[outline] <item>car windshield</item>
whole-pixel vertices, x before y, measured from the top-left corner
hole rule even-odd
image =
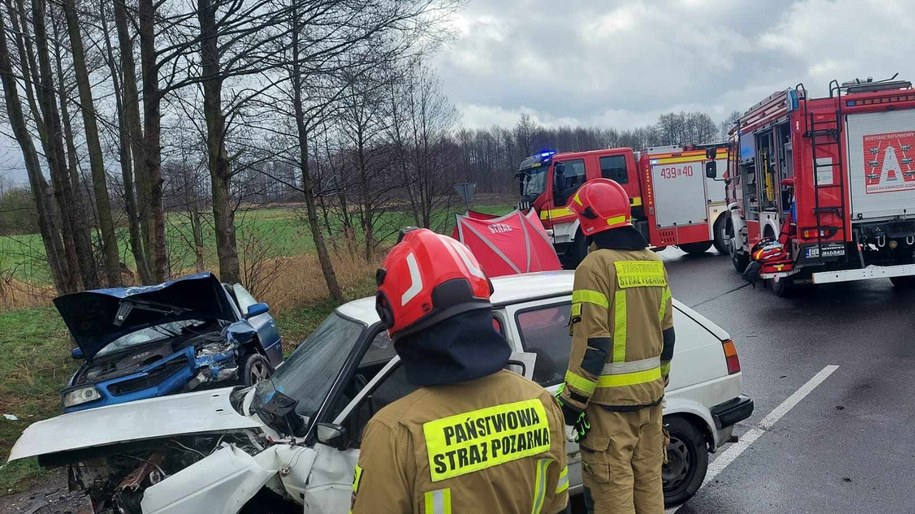
[[[257,388],[258,404],[267,404],[274,390],[297,401],[296,413],[309,419],[314,415],[329,392],[336,377],[367,327],[363,324],[333,313],[303,342],[274,374],[270,380],[260,383]]]
[[[526,197],[536,197],[545,191],[547,165],[540,168],[536,168],[523,172],[521,176],[522,184],[522,195]]]
[[[205,324],[204,320],[182,320],[165,323],[141,329],[123,336],[111,342],[96,354],[96,358],[116,353],[130,348],[139,346],[154,342],[161,341],[180,335],[185,328]]]

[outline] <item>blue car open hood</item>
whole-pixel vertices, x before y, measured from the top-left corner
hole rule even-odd
[[[198,273],[156,285],[92,290],[64,295],[54,299],[54,303],[74,339],[81,349],[86,359],[90,360],[106,346],[120,337],[144,328],[168,322],[191,319],[236,321],[237,316],[219,280],[212,273]],[[157,312],[144,308],[134,307],[121,322],[117,324],[118,314],[124,299],[135,300],[154,307],[174,306],[178,308],[169,312]]]

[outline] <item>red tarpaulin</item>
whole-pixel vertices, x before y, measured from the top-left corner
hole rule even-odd
[[[470,211],[467,215],[458,215],[454,237],[468,246],[477,258],[487,275],[491,277],[538,271],[559,270],[561,266],[556,253],[536,213],[532,210],[526,215],[517,210],[500,217]]]

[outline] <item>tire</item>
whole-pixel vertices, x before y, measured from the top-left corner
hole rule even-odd
[[[701,242],[684,244],[678,246],[679,248],[688,254],[693,255],[700,255],[706,252],[710,248],[712,247],[713,243],[712,241],[707,241],[705,242]]]
[[[713,245],[720,255],[728,255],[730,252],[730,241],[731,237],[728,232],[728,228],[731,223],[729,212],[725,212],[718,217],[713,226],[713,235],[714,233]]]
[[[891,277],[890,279],[894,287],[901,290],[906,290],[915,289],[915,276],[899,276],[895,277]]]
[[[249,387],[254,385],[258,382],[271,377],[273,370],[266,358],[262,355],[255,353],[247,355],[244,361],[242,381],[245,387]]]
[[[577,230],[575,238],[569,245],[562,263],[564,269],[575,269],[587,255],[588,248],[585,236],[579,231]]]
[[[731,258],[731,260],[736,272],[743,273],[746,269],[749,263],[749,256],[741,253],[737,251],[737,245],[735,241],[736,237],[733,227],[733,223],[729,217],[726,223],[726,230],[729,240],[727,245]]]
[[[789,297],[793,291],[793,279],[789,277],[777,280],[775,279],[770,279],[766,281],[769,288],[779,297]]]
[[[667,448],[668,456],[668,463],[663,465],[662,473],[665,507],[672,507],[684,503],[694,495],[702,484],[706,475],[708,464],[708,447],[705,439],[699,428],[694,424],[681,416],[674,416],[665,419],[670,437],[670,443]]]

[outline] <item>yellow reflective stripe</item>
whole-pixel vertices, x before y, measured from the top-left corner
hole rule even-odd
[[[624,215],[620,216],[618,216],[607,218],[607,224],[610,225],[615,225],[629,222],[629,219]]]
[[[606,295],[596,291],[590,290],[574,290],[572,294],[572,304],[585,302],[594,304],[604,308],[609,308],[609,301]]]
[[[571,314],[572,318],[581,316],[582,311],[582,307],[581,303],[573,303],[571,309]]]
[[[662,378],[661,368],[657,367],[650,370],[623,374],[609,375],[600,375],[598,382],[598,387],[609,388],[636,385],[651,382]]]
[[[554,218],[566,217],[575,215],[573,211],[566,207],[554,209],[545,209],[540,212],[540,219],[544,220]]]
[[[668,362],[661,364],[660,368],[662,376],[665,375],[669,375],[671,366],[671,362],[669,360]]]
[[[630,202],[631,206],[641,206],[642,204],[642,198],[640,197],[634,197],[630,199]]]
[[[540,514],[544,502],[546,487],[545,485],[549,466],[553,461],[550,459],[540,459],[537,464],[533,501],[532,514]]]
[[[503,404],[462,413],[430,421],[423,424],[423,432],[426,446],[431,481],[436,482],[460,476],[523,458],[544,453],[550,449],[550,429],[544,404],[538,398],[524,401]]]
[[[451,514],[451,495],[450,488],[443,489],[426,492],[424,496],[424,501],[425,505],[424,512],[426,514]]]
[[[583,206],[583,204],[580,199],[579,196],[579,192],[576,192],[576,193],[573,198],[574,202],[581,206]]]
[[[614,329],[612,358],[611,362],[624,362],[626,358],[627,332],[627,298],[625,289],[621,289],[616,291],[614,298]]]
[[[565,377],[565,382],[569,384],[570,386],[583,393],[587,396],[591,395],[597,386],[597,382],[586,378],[576,374],[571,371],[567,371]]]
[[[671,292],[669,286],[663,290],[661,301],[661,305],[659,311],[659,320],[663,322],[666,315],[668,302],[671,300]]]
[[[568,466],[564,467],[559,476],[559,479],[555,490],[555,494],[559,494],[567,490],[569,486],[568,470]]]
[[[360,484],[362,472],[362,468],[357,464],[355,468],[354,479],[352,489],[354,494],[358,492],[358,489]]]
[[[617,276],[617,281],[620,288],[643,287],[667,287],[667,282],[664,272],[663,262],[658,261],[618,261],[614,263]]]

